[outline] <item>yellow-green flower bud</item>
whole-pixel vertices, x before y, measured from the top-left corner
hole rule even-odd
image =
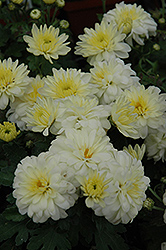
[[[30,13],[30,17],[33,19],[39,19],[41,16],[41,11],[37,9],[33,9]]]
[[[8,4],[8,9],[11,10],[11,11],[15,9],[15,6],[12,2]]]
[[[20,131],[18,131],[17,132],[16,127],[14,123],[7,122],[3,122],[3,126],[1,123],[0,125],[0,139],[7,142],[11,141],[16,138],[19,133],[20,135]]]
[[[165,18],[161,18],[157,21],[161,24],[164,24],[165,22]]]
[[[43,2],[45,2],[47,4],[52,4],[57,0],[43,0]]]
[[[65,1],[63,0],[56,0],[56,3],[59,8],[61,8],[65,6]]]
[[[148,209],[149,211],[153,211],[152,210],[154,206],[154,202],[151,198],[147,198],[143,203],[143,207]]]
[[[60,23],[60,27],[64,29],[67,29],[69,26],[69,22],[66,20],[61,20]]]
[[[153,50],[154,49],[157,51],[161,50],[160,49],[160,45],[158,44],[154,44],[153,46]]]

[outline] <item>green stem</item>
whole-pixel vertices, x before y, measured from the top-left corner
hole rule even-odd
[[[107,12],[106,11],[106,0],[102,0],[103,13]]]
[[[164,211],[164,208],[156,207],[158,206],[153,206],[153,209],[161,211]]]
[[[161,0],[162,6],[162,16],[164,19],[165,13],[165,0]]]
[[[150,187],[148,188],[155,197],[161,202],[163,202],[161,198],[158,196],[156,192],[154,192]]]
[[[55,17],[58,10],[57,6],[56,8],[55,6],[53,14],[51,21],[51,24],[55,23],[54,22]]]

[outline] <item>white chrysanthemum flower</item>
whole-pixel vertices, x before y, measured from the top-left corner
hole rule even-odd
[[[83,195],[87,197],[85,201],[87,207],[92,208],[92,210],[95,204],[101,206],[101,207],[105,207],[105,205],[104,198],[110,195],[109,194],[107,191],[109,182],[112,180],[112,175],[109,179],[108,176],[108,172],[99,171],[95,170],[94,171],[90,169],[88,174],[86,178],[86,176],[76,176],[76,178],[79,182],[81,185],[80,187],[83,192]]]
[[[149,159],[153,158],[155,162],[159,161],[161,158],[162,162],[166,161],[166,123],[162,126],[161,126],[157,129],[151,129],[150,128],[149,133],[144,142],[146,146],[146,151],[148,159]]]
[[[161,90],[155,86],[151,86],[146,89],[143,85],[141,85],[137,87],[133,86],[130,87],[130,90],[125,90],[125,95],[130,103],[130,107],[134,107],[133,113],[137,115],[136,120],[138,128],[138,132],[139,132],[141,138],[145,138],[148,134],[148,132],[149,128],[153,128],[155,129],[157,128],[164,123],[165,120],[164,120],[163,116],[166,111],[166,94],[160,94]]]
[[[68,40],[68,36],[64,33],[59,36],[59,28],[54,28],[53,26],[49,26],[48,29],[46,23],[44,26],[40,25],[40,29],[35,25],[37,24],[33,24],[32,29],[32,37],[27,35],[23,36],[24,41],[28,43],[29,47],[29,48],[26,49],[31,53],[32,53],[36,56],[42,55],[51,63],[53,63],[51,58],[55,59],[59,59],[59,55],[65,55],[71,50],[67,45],[71,42],[66,42],[67,38]]]
[[[81,55],[88,58],[88,62],[92,65],[97,61],[109,60],[110,55],[114,55],[121,58],[126,58],[129,56],[128,53],[131,49],[130,46],[123,42],[123,41],[126,36],[126,35],[117,30],[116,26],[111,23],[109,24],[103,21],[101,24],[96,23],[95,25],[95,29],[90,28],[85,28],[84,30],[85,34],[77,36],[81,41],[77,42],[77,46],[75,48],[75,54],[80,55]]]
[[[98,164],[103,165],[101,164],[111,160],[112,156],[112,151],[114,151],[113,145],[109,141],[109,137],[105,135],[100,135],[96,129],[90,130],[87,128],[83,128],[82,130],[78,130],[72,129],[66,131],[66,135],[61,135],[56,138],[52,143],[51,147],[49,149],[49,153],[53,155],[56,154],[60,155],[62,160],[75,169],[77,175],[86,175],[87,171],[90,169],[96,170],[99,167]]]
[[[134,107],[131,106],[130,103],[122,93],[117,99],[110,107],[110,112],[111,116],[110,117],[110,121],[124,136],[134,138],[132,139],[136,139],[140,138],[140,136],[137,129],[136,130],[137,126],[136,119],[137,114],[134,114]]]
[[[35,78],[30,78],[31,81],[27,87],[24,94],[19,98],[15,98],[15,101],[9,105],[12,107],[8,110],[7,115],[8,120],[17,124],[18,127],[22,130],[26,130],[26,123],[21,119],[26,116],[26,112],[30,109],[28,108],[32,108],[37,99],[37,97],[41,97],[41,94],[37,91],[44,86],[44,83],[43,78],[42,80],[38,74]]]
[[[165,192],[163,195],[163,203],[166,207],[166,189]],[[164,223],[166,223],[166,208],[163,215]]]
[[[61,133],[65,130],[73,128],[77,129],[81,129],[83,127],[88,127],[91,129],[99,129],[99,131],[103,128],[107,130],[109,129],[111,125],[107,118],[110,115],[108,111],[105,110],[105,106],[101,105],[98,105],[98,100],[95,98],[91,99],[77,96],[70,96],[63,101],[63,105],[66,110],[64,114],[61,118],[57,120],[61,122],[61,124],[62,128],[60,129],[59,133]]]
[[[94,210],[96,215],[103,216],[110,222],[113,224],[123,223],[126,224],[134,219],[143,206],[143,202],[146,198],[145,192],[148,186],[150,181],[148,177],[144,176],[144,169],[142,165],[141,161],[134,158],[126,152],[122,151],[114,151],[115,158],[115,162],[112,161],[110,165],[110,172],[113,178],[109,185],[109,189],[106,191],[110,194],[104,199],[105,205],[104,209],[98,206]]]
[[[142,144],[141,148],[137,143],[134,147],[134,148],[130,145],[128,145],[128,148],[124,146],[123,149],[123,151],[125,151],[129,153],[130,155],[138,160],[142,160],[145,152],[146,148],[145,144]]]
[[[153,19],[149,13],[148,13],[140,6],[137,7],[137,4],[125,4],[124,1],[118,4],[116,4],[116,8],[113,9],[104,14],[103,20],[109,23],[112,23],[116,25],[118,30],[122,29],[125,34],[127,35],[126,42],[132,45],[132,39],[134,39],[138,44],[143,45],[144,45],[144,38],[150,38],[148,37],[152,35],[155,36],[156,34],[157,24]]]
[[[45,79],[45,84],[44,88],[40,90],[40,93],[45,96],[48,96],[54,99],[60,99],[65,98],[72,95],[85,96],[87,96],[91,94],[91,89],[89,83],[90,77],[91,77],[89,73],[84,73],[80,71],[82,70],[73,69],[69,69],[65,70],[61,68],[58,70],[54,68],[52,69],[53,73],[53,77],[48,75]]]
[[[41,153],[38,157],[33,156],[24,158],[18,166],[15,172],[15,176],[13,186],[14,190],[13,195],[16,199],[16,204],[19,210],[22,215],[27,213],[29,217],[33,219],[34,222],[38,222],[43,223],[49,218],[56,220],[67,217],[66,210],[73,206],[77,197],[75,193],[75,188],[69,178],[66,178],[60,168],[59,164],[58,157],[54,159],[54,161],[47,159],[45,153]]]
[[[27,66],[24,66],[24,64],[18,65],[18,60],[17,60],[14,62],[13,63],[11,58],[6,59],[2,61],[0,59],[0,109],[4,110],[7,106],[9,102],[9,101],[14,102],[15,98],[15,97],[19,97],[23,95],[27,85],[29,84],[29,79],[28,75],[29,71],[27,70]]]
[[[117,99],[117,97],[121,94],[123,90],[129,88],[131,85],[138,84],[139,79],[140,78],[136,77],[136,73],[130,68],[130,64],[125,65],[123,61],[118,58],[114,57],[116,56],[111,56],[109,60],[109,62],[105,61],[101,62],[96,62],[93,68],[90,69],[91,73],[91,82],[96,89],[97,87],[97,92],[96,94],[102,104],[109,104],[113,101]]]
[[[161,250],[166,250],[166,242],[162,242],[161,245]],[[165,211],[165,217],[166,215],[166,209]]]
[[[64,111],[64,109],[59,107],[60,105],[60,103],[54,101],[52,98],[48,97],[47,98],[45,97],[40,98],[38,97],[36,102],[32,108],[29,108],[26,113],[26,117],[23,117],[22,120],[27,123],[26,124],[27,128],[28,128],[34,132],[43,132],[44,137],[49,135],[49,129],[52,134],[52,130],[53,128],[53,133],[55,133],[59,131],[59,123],[56,122],[56,118],[61,115]]]

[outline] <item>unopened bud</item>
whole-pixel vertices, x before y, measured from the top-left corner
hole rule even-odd
[[[65,6],[65,1],[63,0],[56,0],[56,3],[59,8],[61,8]]]
[[[160,45],[158,44],[154,44],[153,46],[153,50],[154,49],[157,51],[161,50],[160,49]]]
[[[153,211],[152,210],[154,206],[154,202],[151,198],[147,198],[143,203],[143,207],[148,209],[149,211]]]
[[[69,22],[66,20],[61,20],[60,23],[60,27],[64,29],[67,29],[69,26]]]
[[[165,22],[165,18],[161,18],[157,21],[161,24],[164,24]]]
[[[30,13],[30,17],[33,19],[39,19],[41,16],[41,11],[37,9],[33,9]]]

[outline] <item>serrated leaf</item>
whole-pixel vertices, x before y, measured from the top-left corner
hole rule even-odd
[[[54,249],[62,250],[66,250],[71,249],[71,245],[67,238],[67,234],[65,233],[61,234],[56,232],[55,227],[54,227],[50,225],[48,227],[47,225],[35,230],[35,231],[33,236],[31,237],[27,247],[28,250],[39,250],[37,249],[45,250],[43,249],[52,250],[56,250]]]
[[[6,208],[4,212],[3,211],[3,216],[8,220],[13,220],[11,221],[17,222],[25,220],[26,216],[27,215],[21,215],[18,211],[17,207],[14,205],[14,206]]]
[[[96,227],[97,229],[95,233],[95,239],[97,250],[109,250],[109,246],[110,246],[112,250],[120,250],[118,249],[128,250],[129,248],[119,233],[118,235],[118,226],[115,226],[110,223],[102,217],[97,218],[97,216],[95,220],[96,224]],[[120,228],[120,232],[124,231],[123,230],[121,225]]]
[[[26,228],[26,224],[27,220],[24,220],[20,222],[16,222],[10,221],[5,220],[1,214],[0,219],[0,242],[2,242],[2,241],[10,238],[16,234],[20,234],[18,233],[21,232],[21,231],[25,233],[28,229]]]

